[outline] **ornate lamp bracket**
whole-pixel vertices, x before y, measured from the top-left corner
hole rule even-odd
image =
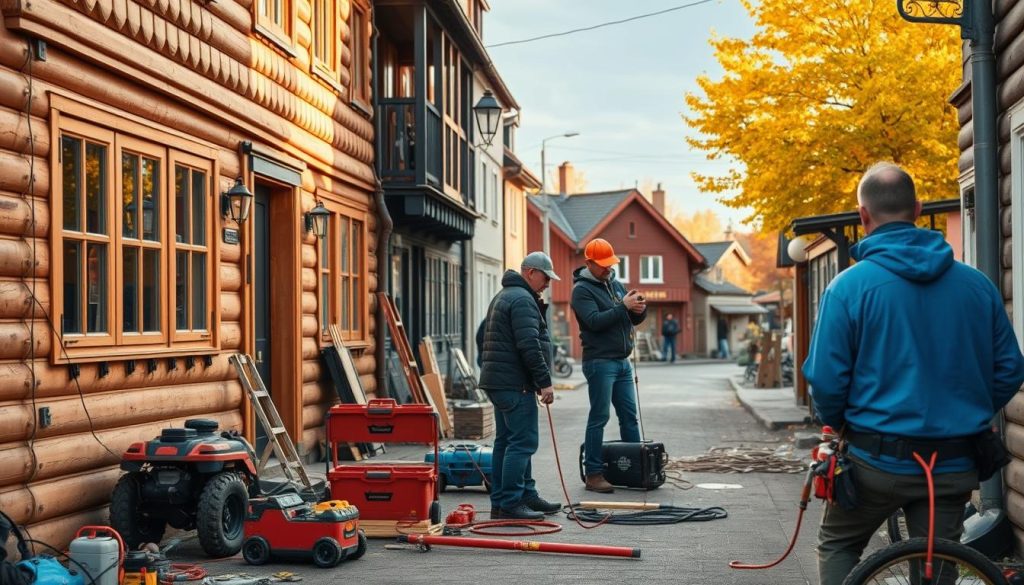
[[[961,26],[961,38],[975,40],[975,31],[969,3],[973,0],[896,0],[898,10],[901,16],[909,22],[938,24],[954,24]]]

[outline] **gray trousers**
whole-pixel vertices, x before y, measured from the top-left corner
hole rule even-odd
[[[902,507],[911,537],[927,537],[929,509],[927,481],[925,475],[903,475],[884,472],[855,457],[849,456],[854,464],[854,477],[859,503],[857,510],[849,511],[827,504],[818,535],[818,561],[820,585],[841,585],[843,581],[861,559],[861,555],[873,535],[890,516]],[[963,530],[964,507],[972,492],[979,485],[977,471],[933,475],[935,494],[935,537],[958,541]]]

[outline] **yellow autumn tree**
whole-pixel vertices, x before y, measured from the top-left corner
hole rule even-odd
[[[758,27],[752,39],[716,38],[711,41],[725,74],[717,81],[703,75],[697,80],[703,94],[686,94],[689,111],[683,119],[700,134],[687,140],[710,158],[736,161],[724,175],[692,174],[701,190],[718,195],[721,202],[732,207],[753,209],[748,221],[758,221],[765,230],[783,229],[797,217],[853,210],[856,206],[855,189],[861,173],[873,163],[884,159],[904,166],[914,178],[923,201],[956,197],[957,113],[946,101],[961,81],[960,46],[957,27],[915,24],[902,21],[892,0],[775,0],[755,3],[741,0]]]
[[[669,213],[670,221],[686,239],[693,243],[701,243],[722,241],[724,237],[724,231],[721,220],[714,211],[707,209],[696,211],[692,214],[680,213]]]

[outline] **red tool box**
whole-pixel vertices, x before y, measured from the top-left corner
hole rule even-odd
[[[328,412],[326,432],[331,455],[327,474],[330,485],[331,498],[346,500],[357,507],[363,520],[386,520],[404,522],[418,522],[429,519],[433,523],[439,523],[441,515],[437,494],[438,465],[438,418],[431,406],[418,404],[398,405],[393,399],[374,399],[363,405],[344,404],[333,406]],[[338,444],[356,442],[386,443],[391,442],[432,444],[435,454],[434,464],[414,462],[348,463],[342,464],[339,460]]]

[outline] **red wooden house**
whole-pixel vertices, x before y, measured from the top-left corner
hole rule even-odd
[[[693,352],[693,315],[691,299],[695,275],[706,267],[705,258],[664,216],[663,212],[635,189],[568,195],[546,195],[531,198],[527,228],[528,249],[542,250],[542,227],[545,201],[550,209],[550,255],[561,281],[552,283],[552,336],[558,340],[567,341],[570,353],[578,359],[581,355],[578,325],[569,307],[574,270],[584,265],[583,249],[591,239],[599,237],[610,241],[621,261],[616,276],[629,289],[638,289],[647,297],[649,307],[648,318],[637,330],[650,332],[654,340],[660,340],[661,322],[667,314],[672,313],[683,328],[678,338],[678,352],[682,354]],[[659,191],[654,195],[663,210],[664,193]]]

